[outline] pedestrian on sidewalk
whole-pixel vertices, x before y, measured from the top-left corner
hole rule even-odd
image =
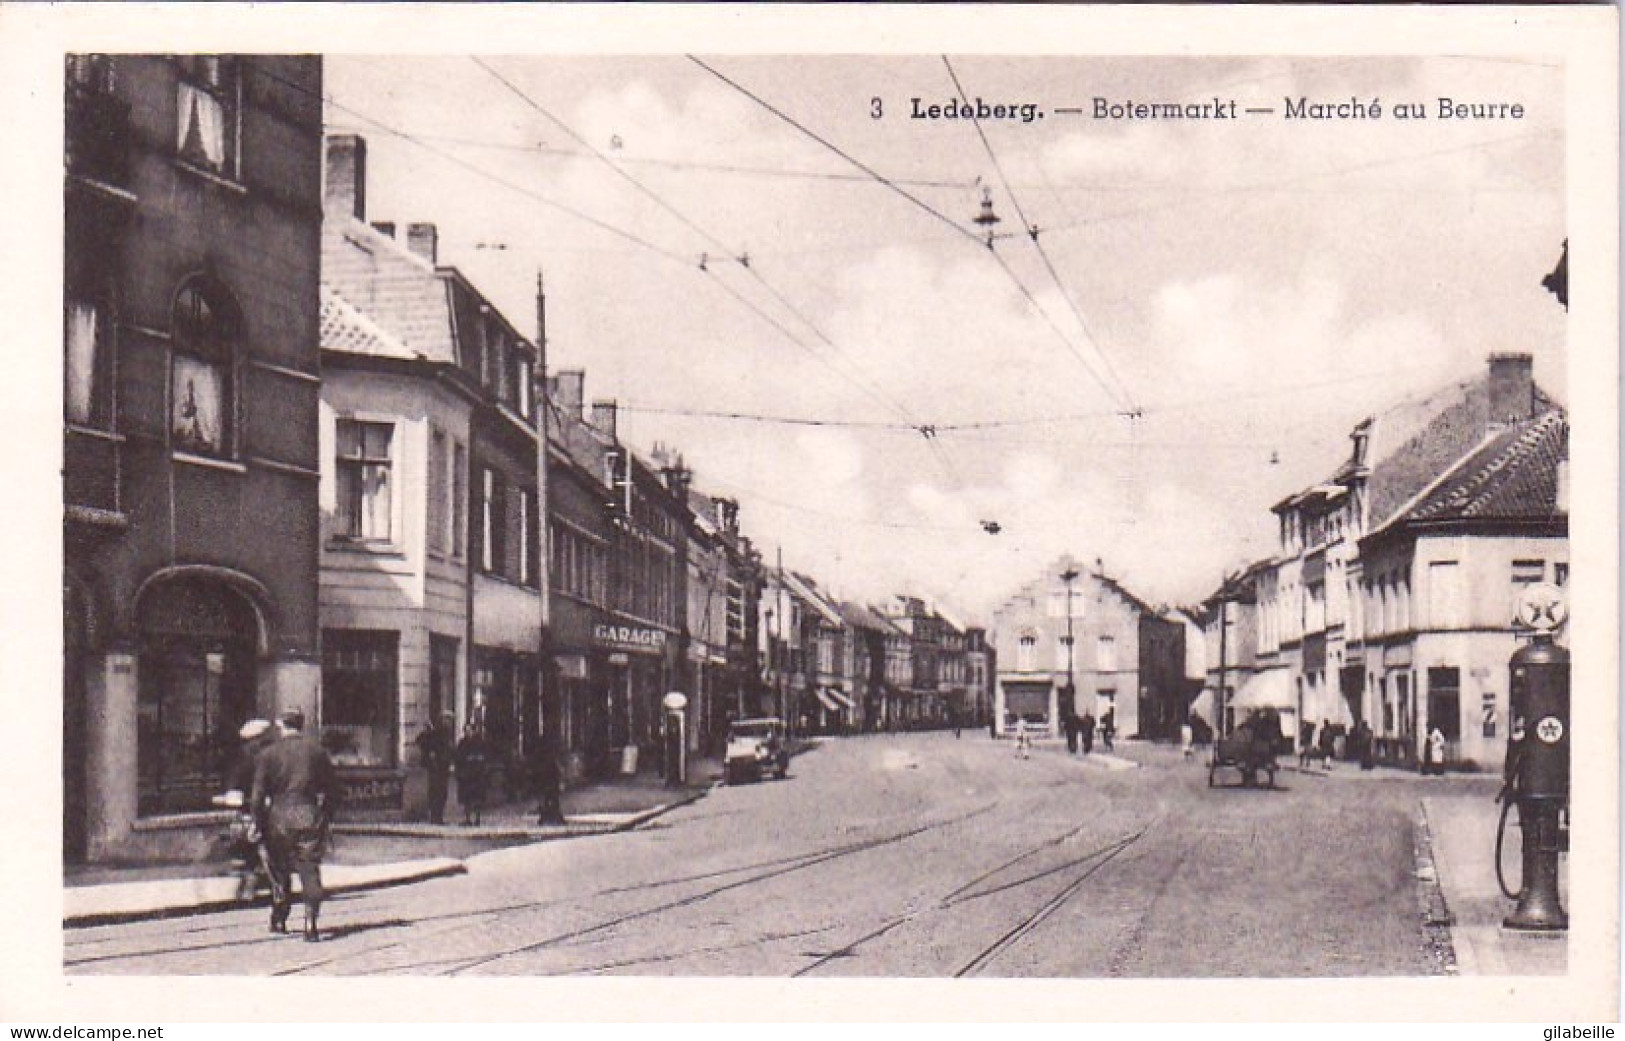
[[[465,726],[463,739],[457,745],[455,756],[455,768],[458,801],[463,811],[463,826],[482,824],[482,815],[487,796],[489,764],[489,748],[482,731],[472,722]]]
[[[1444,763],[1446,748],[1446,739],[1441,729],[1436,725],[1430,729],[1425,745],[1425,758],[1423,774],[1444,775]]]
[[[562,784],[562,775],[557,758],[541,739],[534,742],[530,757],[530,767],[531,781],[537,797],[537,824],[541,826],[565,824],[561,802]]]
[[[1374,769],[1374,734],[1368,723],[1362,719],[1357,725],[1355,731],[1355,744],[1361,770],[1368,771]]]
[[[1109,753],[1113,751],[1113,740],[1115,733],[1115,726],[1114,709],[1108,709],[1101,721],[1100,732],[1104,752]]]
[[[1062,721],[1069,755],[1077,754],[1079,746],[1079,722],[1077,716],[1069,708],[1062,711]]]
[[[1187,761],[1194,758],[1194,728],[1188,719],[1180,726],[1180,738],[1182,755]]]
[[[420,761],[428,775],[428,805],[429,823],[443,824],[451,776],[455,737],[455,716],[450,712],[442,712],[437,719],[432,719],[414,741],[419,751]]]
[[[1083,755],[1089,755],[1092,751],[1096,728],[1096,720],[1086,709],[1079,723],[1080,732],[1079,733],[1080,745]]]
[[[290,879],[296,871],[300,879],[305,912],[304,940],[311,943],[321,940],[317,919],[324,894],[321,875],[321,863],[338,794],[336,776],[331,759],[316,741],[304,734],[305,716],[298,708],[285,713],[281,721],[284,735],[257,754],[251,800],[269,854],[268,865],[274,879],[270,931],[284,934],[291,907]]]

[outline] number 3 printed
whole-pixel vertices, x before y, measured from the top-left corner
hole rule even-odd
[[[883,114],[883,110],[882,99],[877,96],[871,98],[871,118],[877,120],[882,118]]]

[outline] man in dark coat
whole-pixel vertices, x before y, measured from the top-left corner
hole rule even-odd
[[[1080,733],[1079,731],[1080,746],[1083,754],[1087,755],[1092,752],[1095,737],[1096,719],[1086,710],[1079,722]]]
[[[443,712],[438,720],[432,720],[415,740],[420,756],[421,763],[427,772],[429,822],[435,824],[443,824],[451,776],[455,740],[454,717],[451,712]]]
[[[455,749],[455,766],[458,800],[463,810],[463,825],[480,825],[487,797],[490,760],[490,749],[482,730],[472,723],[465,725],[464,736]]]
[[[270,930],[284,934],[291,907],[289,885],[293,871],[299,875],[306,912],[304,934],[307,942],[319,941],[318,916],[324,894],[320,868],[329,823],[337,800],[337,786],[333,762],[316,741],[304,734],[304,712],[295,709],[282,716],[284,737],[267,747],[256,759],[251,802],[264,835],[272,871],[281,879],[281,886],[274,886]]]

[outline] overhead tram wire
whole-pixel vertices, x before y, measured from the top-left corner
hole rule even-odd
[[[691,271],[694,264],[689,256],[660,246],[636,234],[514,182],[424,141],[418,137],[341,103],[329,95],[309,88],[258,67],[250,67],[253,73],[329,105],[370,126],[417,147],[474,175],[565,213]],[[799,347],[819,358],[801,339],[760,308],[722,282],[712,279],[718,285]]]
[[[1038,302],[1035,296],[998,252],[991,249],[991,244],[940,211],[797,120],[762,97],[692,54],[687,54],[688,59],[711,75],[751,100],[806,136],[842,158],[935,219],[945,224],[978,246],[988,248],[1003,271],[1085,370],[1109,396],[1125,407],[1132,408],[1132,402],[1121,399],[1117,393],[1084,357]]]
[[[693,220],[625,170],[561,119],[478,56],[471,56],[471,60],[505,87],[529,107],[547,119],[641,194],[720,251],[719,261],[724,258],[737,263],[772,295],[776,300],[816,334],[836,355],[856,367],[833,342],[794,306],[784,295],[749,264],[748,257]],[[715,279],[717,284],[835,372],[881,404],[918,425],[910,411],[865,375],[861,381],[852,374],[841,372],[831,360],[822,359],[781,324],[720,279]],[[702,270],[709,272],[702,259]]]
[[[562,120],[479,57],[475,56],[470,59],[518,97],[529,107],[545,117],[640,193],[730,258],[734,258],[747,273],[826,344],[836,357],[845,358],[839,347],[758,271],[750,266],[745,256],[690,218],[627,172]],[[949,479],[962,488],[965,482],[962,475],[936,437],[932,424],[920,423],[907,407],[889,396],[876,384],[840,372],[832,361],[825,361],[828,366],[861,390],[910,421],[920,434]],[[720,278],[715,283],[767,320],[773,320]],[[775,328],[800,343],[785,327],[774,321]]]
[[[948,56],[944,54],[941,58],[954,87],[966,109],[971,112],[971,123],[1000,180],[1006,194],[1010,199],[1024,230],[1029,237],[1058,291],[1067,304],[1087,340],[1091,343],[1122,398],[1129,403],[1128,413],[1132,419],[1138,410],[1133,405],[1133,396],[1117,371],[1071,293],[1060,277],[1040,237],[1040,228],[1029,219],[1010,183],[1004,168],[985,131]]]

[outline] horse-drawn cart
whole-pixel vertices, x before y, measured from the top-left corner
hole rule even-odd
[[[1280,733],[1278,716],[1268,709],[1254,714],[1230,736],[1215,741],[1208,776],[1208,787],[1216,786],[1219,772],[1223,767],[1238,770],[1243,786],[1252,787],[1257,785],[1259,773],[1267,776],[1267,787],[1274,789],[1276,770],[1276,748]]]

